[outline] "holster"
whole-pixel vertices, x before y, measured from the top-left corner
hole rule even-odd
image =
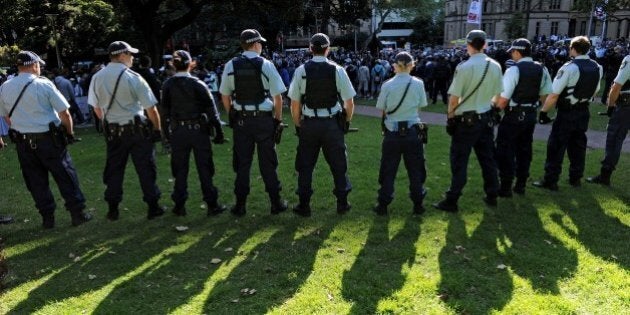
[[[234,107],[231,107],[228,114],[228,124],[230,128],[234,128],[236,126],[238,117],[238,114]]]
[[[9,129],[8,134],[9,138],[12,143],[18,143],[20,139],[20,132],[14,129]]]
[[[102,131],[105,137],[106,141],[108,141],[108,142],[113,140],[114,136],[110,128],[110,126],[109,122],[105,119],[104,119],[100,122],[102,122]]]
[[[199,121],[202,128],[206,128],[205,129],[210,137],[213,138],[216,136],[216,132],[210,122],[209,117],[206,113],[202,113],[200,116]]]
[[[65,128],[62,127],[62,125],[58,126],[55,125],[54,122],[50,122],[49,125],[49,130],[53,143],[56,147],[64,147],[68,145],[68,141],[66,135]]]
[[[348,133],[350,125],[350,122],[347,121],[347,113],[345,109],[342,109],[336,116],[337,122],[340,128],[343,132],[344,134]]]
[[[143,138],[152,140],[153,135],[152,132],[153,129],[151,121],[148,118],[147,120],[143,122],[141,117],[140,115],[136,115],[135,117],[134,115],[134,123],[136,130],[140,133]]]
[[[429,127],[428,124],[424,123],[419,123],[415,125],[418,131],[418,137],[422,143],[427,144],[428,142],[428,131]]]
[[[399,121],[398,123],[397,121],[398,131],[398,135],[402,137],[403,137],[407,136],[409,128],[408,123],[407,121]]]
[[[273,119],[274,125],[274,142],[278,145],[281,141],[282,134],[284,129],[284,126],[280,120]]]
[[[469,112],[465,112],[459,117],[457,117],[459,122],[468,127],[472,127],[472,126],[476,125],[479,120],[479,114],[478,114],[474,111],[467,111]]]

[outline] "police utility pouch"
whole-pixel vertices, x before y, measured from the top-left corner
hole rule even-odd
[[[427,144],[428,142],[428,124],[424,123],[419,123],[415,126],[417,126],[418,132],[418,137],[423,144]]]
[[[461,121],[465,126],[470,127],[474,126],[479,120],[479,115],[474,111],[470,111],[468,112],[464,112],[461,117]]]
[[[336,115],[337,122],[340,128],[343,132],[344,134],[348,133],[350,125],[350,122],[347,121],[347,113],[345,109],[343,109]]]
[[[398,123],[397,121],[398,132],[399,136],[403,137],[407,136],[408,132],[408,122],[406,121],[399,121]]]
[[[280,120],[275,119],[273,120],[274,126],[274,141],[276,144],[280,144],[282,135],[284,128],[284,126]]]

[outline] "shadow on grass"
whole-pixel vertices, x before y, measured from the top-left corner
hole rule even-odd
[[[601,205],[599,201],[594,198],[591,192],[585,193],[579,190],[585,190],[585,186],[581,188],[573,189],[570,192],[579,194],[579,198],[559,198],[557,202],[562,211],[568,216],[576,227],[575,231],[563,223],[561,215],[556,215],[552,216],[553,220],[560,226],[564,228],[565,232],[574,238],[592,254],[618,265],[626,270],[630,269],[630,228],[621,222],[619,218],[607,215]],[[627,197],[615,192],[614,196],[621,198],[627,202]]]
[[[11,258],[10,262],[18,276],[18,280],[10,286],[15,287],[32,280],[36,280],[53,275],[28,293],[28,297],[11,308],[10,314],[22,314],[33,313],[47,305],[103,288],[120,277],[124,276],[148,260],[176,242],[176,237],[169,233],[155,233],[156,224],[148,224],[142,228],[134,227],[134,234],[112,239],[106,240],[106,236],[99,232],[87,233],[79,231],[65,231],[65,236],[46,246],[42,246]],[[28,268],[41,268],[38,262],[43,259],[52,263],[42,270],[28,270]],[[80,259],[69,257],[69,253],[75,253]],[[86,235],[78,239],[75,235]],[[141,246],[143,250],[137,250]]]
[[[497,218],[486,211],[481,222],[470,236],[467,235],[464,220],[457,214],[448,216],[449,224],[446,239],[446,243],[439,255],[441,279],[439,290],[440,297],[444,301],[458,313],[487,314],[496,311],[501,311],[513,295],[513,286],[512,279],[507,270],[496,268],[501,264],[505,264],[504,258],[497,248],[497,240],[503,238]]]
[[[336,224],[336,221],[314,222],[306,219],[302,224],[293,222],[294,218],[289,218],[290,222],[283,222],[275,233],[265,242],[260,244],[253,248],[243,262],[233,269],[225,279],[217,282],[208,296],[203,311],[210,314],[263,314],[294,296],[297,291],[313,271],[315,259],[318,252]],[[252,295],[242,294],[241,290],[246,288],[255,289],[256,293]]]
[[[392,296],[398,290],[402,288],[406,280],[404,272],[405,265],[411,268],[415,262],[416,248],[415,244],[420,234],[421,218],[407,218],[402,229],[390,240],[389,223],[389,218],[376,217],[372,225],[364,245],[351,269],[343,274],[342,293],[345,299],[353,303],[350,314],[376,314],[379,301]]]
[[[221,265],[211,265],[211,259],[220,257],[226,264],[237,255],[236,250],[252,235],[253,231],[244,232],[241,226],[223,223],[225,224],[213,224],[211,236],[204,226],[198,229],[205,230],[193,244],[179,252],[169,254],[156,263],[153,268],[147,268],[135,276],[118,284],[101,302],[94,310],[93,314],[122,314],[126,313],[147,314],[165,314],[171,312],[203,290],[205,283]],[[235,252],[224,252],[227,247],[233,247]],[[193,233],[181,237],[196,237]],[[233,258],[224,258],[231,255]],[[226,229],[229,225],[230,229]]]
[[[570,277],[577,269],[578,262],[576,250],[567,248],[557,239],[547,232],[544,228],[536,207],[529,203],[514,200],[513,204],[509,206],[509,210],[500,210],[498,215],[505,239],[501,240],[501,244],[505,249],[505,263],[519,276],[529,280],[534,290],[549,294],[561,294],[558,285],[561,279]],[[504,206],[512,200],[502,202]]]

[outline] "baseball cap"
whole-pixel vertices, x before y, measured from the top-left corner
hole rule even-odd
[[[45,65],[45,62],[35,53],[31,51],[20,51],[17,56],[16,60],[16,64],[19,66],[25,66],[30,65],[36,63],[40,63],[40,65]]]
[[[330,46],[330,41],[328,36],[322,33],[316,33],[311,37],[310,42],[311,45],[321,48],[326,48]]]
[[[531,44],[529,40],[524,38],[520,38],[513,41],[510,48],[506,52],[510,52],[514,50],[528,51],[531,50]]]
[[[109,45],[108,49],[108,53],[111,55],[115,55],[127,52],[133,53],[137,53],[140,51],[136,48],[134,48],[126,42],[122,41],[114,41]]]
[[[253,29],[246,29],[241,32],[240,36],[240,40],[242,44],[249,44],[257,42],[266,42],[266,39],[263,37],[261,35],[257,30]]]
[[[478,38],[483,40],[484,41],[486,40],[487,36],[485,32],[481,30],[472,30],[467,34],[466,39],[467,43],[471,43],[473,40]]]
[[[395,57],[395,61],[397,64],[400,63],[407,65],[413,62],[413,57],[408,52],[402,51],[404,52],[399,52]]]
[[[173,61],[178,60],[180,60],[183,64],[188,65],[191,61],[192,59],[190,55],[187,51],[183,50],[178,50],[173,53]]]

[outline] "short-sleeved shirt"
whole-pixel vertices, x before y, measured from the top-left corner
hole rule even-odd
[[[571,62],[567,62],[559,69],[557,74],[552,84],[552,93],[560,95],[567,86],[575,86],[579,80],[580,74],[579,68],[576,64]],[[568,95],[567,97],[572,105],[578,102],[578,99],[572,95]],[[590,59],[589,55],[579,55],[574,58],[577,59]],[[601,79],[603,75],[603,71],[602,67],[598,64],[599,72],[599,78]],[[600,89],[599,79],[597,86],[593,95],[594,97]]]
[[[617,75],[614,80],[614,82],[623,86],[628,80],[630,77],[630,56],[626,56],[623,60],[620,67]],[[621,91],[622,94],[626,94],[630,93],[630,91],[626,90],[628,91]]]
[[[138,115],[145,119],[144,110],[155,106],[158,102],[149,85],[139,74],[133,71],[123,64],[115,62],[110,62],[109,64],[94,75],[90,83],[88,98],[88,104],[94,107],[101,108],[104,112],[105,117],[109,123],[125,124],[133,122],[135,116]],[[109,105],[119,75],[121,74],[119,83],[110,110],[107,109]]]
[[[421,121],[417,108],[427,106],[426,96],[423,82],[407,73],[400,73],[383,83],[382,88],[377,101],[376,107],[386,112],[391,111],[401,104],[399,108],[394,113],[386,115],[385,123],[386,127],[389,131],[398,131],[398,126],[397,122],[403,121],[407,121],[410,126]],[[400,103],[408,84],[409,87],[402,103]]]
[[[460,115],[464,112],[475,111],[478,113],[485,113],[491,109],[491,101],[493,97],[500,94],[503,90],[502,71],[500,65],[485,54],[478,53],[471,56],[469,60],[457,66],[452,83],[448,91],[450,95],[459,97],[461,102],[464,98],[469,97],[455,109],[455,115]],[[484,70],[488,61],[489,61],[487,72],[483,82],[476,91],[474,91],[483,76]]]
[[[302,97],[306,92],[306,73],[303,65],[302,65],[296,69],[296,70],[288,92],[288,97],[295,101],[301,101]],[[340,66],[336,64],[336,83],[337,91],[343,101],[353,98],[356,94],[352,84],[345,70]],[[302,104],[302,115],[309,117],[323,117],[331,114],[333,115],[342,110],[342,104],[338,103],[328,111],[328,109],[317,109],[317,114],[314,110],[307,107]],[[327,58],[323,56],[314,56],[312,59],[313,62],[328,62]]]
[[[520,78],[518,66],[512,66],[506,70],[503,79],[503,91],[500,96],[506,99],[511,99],[515,89],[518,84]],[[551,93],[551,83],[552,83],[550,75],[546,67],[543,66],[543,70],[541,82],[540,84],[539,95],[546,95]],[[521,59],[516,63],[527,62],[533,62],[532,57],[525,57]],[[510,100],[510,106],[517,106],[517,103]]]
[[[275,66],[268,60],[263,58],[262,70],[261,78],[264,89],[269,91],[269,93],[272,97],[280,94],[286,91],[286,88]],[[223,95],[231,96],[235,90],[234,69],[232,59],[225,66],[222,76],[219,92]],[[267,98],[259,104],[258,109],[262,111],[271,111],[273,108],[273,103],[271,99]],[[253,51],[244,51],[242,55],[250,59],[259,57],[259,54]],[[234,109],[239,110],[243,109],[240,104],[233,100]],[[244,110],[256,110],[256,106],[250,105],[246,105]]]
[[[25,90],[11,117],[11,128],[23,133],[39,133],[49,131],[49,123],[52,122],[58,126],[61,122],[57,113],[62,112],[68,109],[69,105],[63,95],[58,91],[53,82],[43,77],[39,77],[33,74],[27,73],[20,73],[19,75],[4,83],[0,88],[0,116],[8,116],[19,95],[28,82],[33,81]]]

